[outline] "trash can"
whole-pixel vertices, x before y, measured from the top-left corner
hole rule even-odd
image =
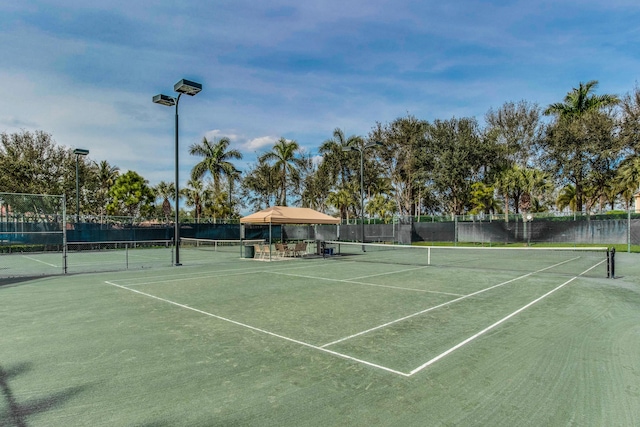
[[[254,258],[255,253],[255,249],[254,246],[250,245],[244,245],[244,258]]]

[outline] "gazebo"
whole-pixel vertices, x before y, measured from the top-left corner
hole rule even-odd
[[[303,208],[280,206],[273,206],[244,217],[239,220],[241,224],[249,223],[256,224],[339,224],[341,220],[309,208]]]
[[[336,218],[314,210],[309,208],[303,208],[280,206],[272,206],[239,219],[241,224],[269,224],[269,246],[271,246],[272,240],[271,226],[274,224],[278,225],[289,224],[338,224],[341,222],[340,218]]]

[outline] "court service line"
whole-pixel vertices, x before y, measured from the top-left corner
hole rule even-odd
[[[321,346],[323,348],[375,331],[405,320],[409,319],[446,306],[452,304],[488,291],[496,288],[530,276],[537,273],[550,269],[579,258],[577,257],[572,259],[563,261],[553,265],[509,280],[475,292],[460,297],[426,309],[374,327],[364,331],[345,337],[339,339]]]
[[[355,284],[366,286],[378,287],[419,292],[428,293],[444,294],[451,296],[462,296],[461,294],[457,294],[438,291],[433,291],[422,289],[402,287],[361,282],[348,279],[336,279],[312,276],[300,275],[281,272],[269,271],[264,272],[293,277],[312,279],[335,282]]]
[[[215,271],[215,274],[209,273],[197,273],[175,274],[169,275],[138,278],[139,279],[150,279],[153,281],[141,282],[135,282],[127,283],[127,286],[136,286],[161,283],[179,281],[187,279],[203,279],[215,277],[225,277],[240,274],[247,274],[264,273],[269,272],[269,270],[265,270],[263,266],[247,269],[243,269],[240,273],[238,269],[233,269],[219,270]],[[305,268],[309,265],[304,266],[292,267],[286,269],[285,271],[296,269]],[[154,280],[157,278],[163,278],[163,280]],[[231,273],[229,274],[219,274],[221,273]],[[132,280],[136,280],[136,278],[131,278]],[[166,278],[168,277],[173,277],[170,279]]]
[[[401,273],[429,268],[431,266],[419,266],[421,267],[417,267],[401,270],[389,272],[379,273],[370,275],[360,276],[349,279],[347,280],[357,280],[381,276],[394,274]]]
[[[333,355],[339,357],[392,373],[406,377],[410,376],[409,374],[347,355],[319,347],[315,345],[291,338],[262,329],[201,310],[163,298],[134,289],[129,288],[106,280],[105,283],[110,285],[154,299],[185,309],[239,326],[258,332],[262,333],[287,341]]]
[[[581,273],[577,276],[573,277],[555,288],[534,300],[524,306],[470,337],[418,367],[411,371],[408,376],[411,376],[417,373],[453,352],[503,323],[518,314],[570,283],[579,277],[585,274],[589,271],[605,262],[604,260],[603,260]]]
[[[225,277],[253,274],[259,273],[262,271],[257,270],[255,271],[246,271],[227,274],[210,274],[199,276],[189,276],[163,280],[157,280],[149,282],[130,283],[126,286],[136,286],[174,282],[187,280],[212,278]]]
[[[47,265],[53,267],[59,267],[59,266],[45,262],[29,256],[23,255],[23,257],[31,260],[34,261]]]

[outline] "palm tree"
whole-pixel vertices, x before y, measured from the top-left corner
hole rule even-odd
[[[598,85],[598,80],[593,80],[586,83],[580,82],[578,88],[573,88],[565,97],[564,102],[551,104],[547,108],[544,112],[545,115],[555,115],[563,119],[578,118],[591,111],[598,111],[605,107],[615,105],[620,102],[617,96],[608,94],[600,95],[596,95],[592,93]]]
[[[498,190],[504,197],[504,204],[505,222],[508,222],[509,209],[510,203],[510,196],[514,193],[514,200],[519,194],[518,190],[517,192],[519,179],[518,180],[519,167],[515,165],[510,168],[503,170],[498,176],[496,180],[495,185]],[[516,214],[518,211],[519,201],[517,198],[514,202]]]
[[[607,202],[613,205],[618,194],[618,190],[615,177],[617,171],[610,169],[603,172],[594,170],[589,174],[587,184],[584,192],[587,200],[587,211],[597,203],[601,213]]]
[[[520,179],[519,184],[522,190],[521,198],[528,199],[528,202],[521,201],[521,206],[523,211],[531,211],[531,209],[534,204],[533,200],[536,199],[540,201],[545,194],[553,190],[553,185],[547,174],[542,170],[530,168],[522,168],[520,172]]]
[[[244,179],[242,185],[242,195],[244,199],[250,202],[253,207],[257,210],[270,206],[272,198],[274,198],[277,191],[277,181],[272,167],[264,160],[258,159],[258,164],[249,170]]]
[[[366,187],[366,198],[370,201],[373,197],[378,196],[382,196],[386,199],[393,199],[395,195],[391,179],[387,177],[379,176],[369,181]],[[365,211],[367,206],[365,205]],[[424,188],[420,188],[421,190]]]
[[[546,194],[552,190],[553,186],[547,174],[539,169],[524,167],[520,167],[515,165],[510,168],[503,171],[498,176],[495,182],[495,186],[504,197],[505,217],[508,221],[509,204],[511,200],[515,209],[515,213],[522,211],[529,211],[534,204],[533,199],[540,199]]]
[[[276,143],[271,151],[262,155],[259,160],[265,162],[273,162],[273,167],[278,177],[280,189],[279,205],[287,206],[287,186],[290,182],[296,184],[299,179],[299,168],[304,167],[304,161],[296,156],[299,149],[298,143],[294,140],[288,141],[284,138],[280,138]]]
[[[335,207],[340,213],[340,217],[343,218],[349,219],[348,212],[348,207],[354,204],[356,200],[354,193],[345,189],[340,190],[335,192],[330,193],[327,198],[327,204]]]
[[[171,199],[175,198],[175,187],[174,183],[168,183],[164,181],[160,181],[155,187],[154,189],[156,196],[163,199],[162,208],[163,213],[167,222],[169,222],[169,217],[171,213],[171,205],[169,201],[170,197]]]
[[[557,208],[561,211],[568,206],[571,210],[571,211],[575,212],[577,208],[577,195],[575,187],[573,185],[569,184],[562,189],[556,200],[556,204]]]
[[[228,179],[228,200],[229,218],[232,218],[234,214],[233,207],[232,197],[233,193],[233,188],[234,182],[241,181],[241,171],[234,168],[227,171],[226,170],[226,174]]]
[[[302,171],[302,177],[300,196],[300,202],[302,206],[321,211],[326,211],[326,199],[333,185],[328,169],[322,165],[317,166],[309,155],[304,158],[305,166]]]
[[[187,187],[182,189],[181,193],[186,199],[186,205],[195,208],[195,213],[196,223],[198,223],[201,217],[204,203],[211,197],[211,191],[203,184],[202,180],[196,179],[190,179],[187,183]]]
[[[393,199],[386,197],[381,194],[376,194],[371,200],[366,207],[367,212],[372,216],[376,216],[379,218],[383,219],[386,224],[387,222],[387,218],[394,214],[397,210],[396,203]]]
[[[608,94],[598,95],[593,93],[598,84],[595,79],[586,83],[580,83],[578,87],[567,93],[562,103],[555,103],[548,106],[543,114],[556,116],[557,120],[556,124],[549,133],[552,143],[550,147],[545,148],[549,156],[555,157],[558,171],[573,182],[576,193],[576,210],[581,211],[584,198],[584,188],[589,166],[585,156],[595,153],[600,149],[589,144],[590,135],[594,129],[585,120],[593,114],[598,114],[603,109],[620,103],[618,96]]]
[[[634,92],[625,96],[622,102],[622,117],[621,136],[631,150],[636,155],[640,155],[640,87],[636,86]]]
[[[364,145],[364,141],[361,137],[353,135],[346,139],[344,133],[341,129],[336,128],[333,133],[333,138],[327,140],[320,146],[319,151],[323,156],[323,167],[329,175],[332,182],[336,183],[341,188],[351,177],[350,170],[357,170],[358,166],[353,163],[354,157],[348,153],[343,151],[343,148],[351,145],[360,147]]]
[[[640,187],[640,157],[634,156],[626,159],[621,165],[617,172],[619,185],[619,193],[624,198],[627,208],[628,208],[633,197]]]
[[[494,213],[500,210],[500,205],[494,196],[494,187],[481,182],[474,182],[471,187],[471,196],[470,203],[474,206],[470,212],[472,214],[484,213],[487,214]]]
[[[100,212],[100,216],[105,214],[106,206],[109,202],[108,198],[109,190],[113,186],[119,175],[119,167],[110,165],[108,161],[104,160],[99,163],[94,162],[94,166],[98,180],[98,188],[96,196],[98,200]]]
[[[222,176],[227,176],[237,169],[230,161],[230,159],[242,159],[242,155],[238,149],[227,150],[230,144],[230,140],[225,137],[221,138],[217,143],[209,141],[205,136],[200,144],[194,144],[189,147],[189,154],[197,156],[204,157],[204,159],[193,167],[191,174],[192,180],[200,180],[208,171],[212,178],[215,192],[219,192],[221,187],[220,183]]]

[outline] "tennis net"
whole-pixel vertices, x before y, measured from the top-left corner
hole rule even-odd
[[[444,267],[467,268],[482,270],[496,270],[534,272],[542,272],[571,275],[581,275],[591,277],[607,277],[612,266],[608,248],[604,247],[482,247],[398,245],[333,241],[325,241],[323,253],[333,259],[347,261]]]
[[[227,253],[236,254],[240,256],[244,256],[245,249],[249,248],[253,249],[254,245],[260,244],[264,243],[264,239],[245,239],[241,240],[233,239],[214,239],[192,238],[180,238],[180,245],[181,249],[192,250]]]

